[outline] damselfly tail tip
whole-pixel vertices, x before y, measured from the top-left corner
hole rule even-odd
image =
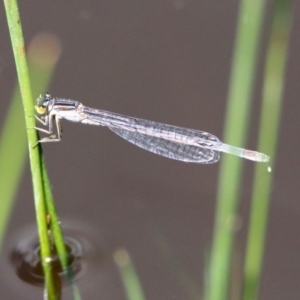
[[[262,153],[258,153],[257,161],[260,162],[269,162],[270,158],[270,157]]]
[[[258,162],[269,162],[270,158],[270,157],[262,153],[254,151],[249,150],[245,150],[244,157],[247,159]]]

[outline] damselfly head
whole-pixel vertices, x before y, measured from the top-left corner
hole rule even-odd
[[[38,97],[36,101],[35,108],[38,113],[42,115],[47,113],[47,110],[49,102],[51,99],[51,95],[47,93],[46,94],[42,94]]]

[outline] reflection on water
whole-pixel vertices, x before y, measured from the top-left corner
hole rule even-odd
[[[38,286],[43,286],[44,282],[44,279],[40,256],[40,247],[36,230],[32,229],[28,229],[22,232],[21,237],[13,247],[10,253],[10,260],[18,277],[22,280],[30,284]],[[102,255],[96,248],[88,234],[74,229],[65,229],[64,232],[66,244],[72,271],[76,280],[86,273],[92,260],[97,252],[97,256]],[[62,283],[66,282],[66,277],[59,260],[58,256],[54,250],[51,260],[54,273]]]

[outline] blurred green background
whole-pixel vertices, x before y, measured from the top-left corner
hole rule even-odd
[[[53,96],[76,99],[89,106],[161,122],[207,131],[222,138],[238,14],[239,2],[226,3],[189,1],[150,2],[93,1],[65,3],[43,3],[36,1],[19,4],[25,38],[27,42],[41,32],[47,32],[56,36],[62,45],[62,54],[49,91]],[[200,299],[204,286],[207,254],[212,241],[219,165],[191,165],[164,159],[141,150],[118,138],[106,129],[63,122],[64,135],[62,143],[45,145],[44,150],[55,197],[63,224],[74,224],[90,234],[99,251],[78,284],[85,299],[96,298],[95,294],[106,299],[126,299],[118,272],[112,258],[117,249],[125,248],[133,260],[147,299]],[[261,299],[296,299],[298,294],[298,254],[300,246],[297,241],[299,184],[295,166],[299,165],[299,140],[298,136],[300,105],[296,98],[299,90],[299,41],[296,30],[298,23],[299,8],[295,6],[294,19],[286,78],[278,152],[272,192],[272,205],[264,269],[260,293]],[[30,174],[26,168],[6,236],[0,261],[0,290],[7,300],[22,297],[25,292],[29,299],[40,299],[42,291],[18,280],[8,259],[9,255],[25,229],[35,223]],[[236,289],[240,289],[255,163],[244,161],[245,174],[241,187],[241,205],[237,244],[234,254],[235,267],[234,272]],[[258,67],[253,96],[254,101],[248,116],[251,122],[247,148],[256,150],[265,60],[271,27],[272,11],[271,3],[267,3],[261,42]],[[4,14],[1,9],[0,80],[1,96],[0,109],[2,126],[9,107],[16,80],[15,67]],[[45,92],[40,84],[37,94]],[[18,126],[23,130],[23,119]],[[3,180],[0,186],[7,184]]]

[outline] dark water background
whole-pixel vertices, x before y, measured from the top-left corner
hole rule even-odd
[[[203,130],[222,137],[226,101],[238,6],[238,1],[200,1],[190,0],[132,1],[20,1],[21,15],[26,42],[40,32],[48,32],[56,35],[62,41],[63,53],[49,91],[55,96],[75,99],[89,106],[156,121]],[[156,156],[131,145],[104,128],[63,122],[64,133],[63,142],[44,145],[44,151],[62,224],[75,224],[84,232],[88,232],[99,251],[90,267],[78,282],[84,299],[126,299],[119,276],[112,259],[113,252],[122,247],[129,252],[139,274],[147,299],[191,299],[187,289],[181,284],[173,265],[162,254],[162,246],[156,237],[161,236],[169,246],[181,267],[201,289],[206,254],[211,243],[219,165],[196,165],[181,163]],[[272,207],[260,299],[299,299],[300,259],[299,223],[300,215],[299,155],[300,143],[300,116],[299,3],[295,8],[295,19],[291,39],[291,47],[287,74],[274,185],[272,195]],[[9,227],[5,245],[0,260],[0,281],[1,299],[42,299],[42,290],[19,281],[8,260],[9,251],[22,231],[35,223],[30,174],[27,166]],[[0,8],[0,113],[1,124],[8,106],[16,80],[15,66],[3,8]],[[254,164],[245,160],[245,173],[242,190],[241,215],[243,225],[238,235],[237,246],[238,257],[242,258],[246,234]],[[261,82],[264,63],[264,51],[267,44],[271,7],[268,8],[257,86],[251,118],[252,125],[247,147],[255,150],[260,109]]]

